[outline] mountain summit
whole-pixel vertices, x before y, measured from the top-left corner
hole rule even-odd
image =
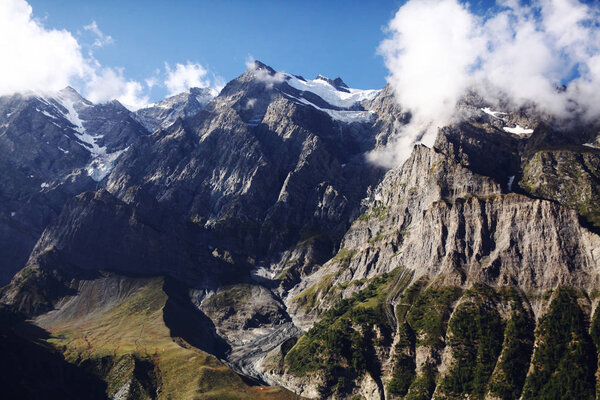
[[[211,88],[191,88],[187,91],[170,97],[166,99],[139,109],[134,114],[134,118],[140,122],[148,131],[154,131],[160,128],[165,128],[172,124],[179,118],[184,118],[193,116],[196,114],[218,94],[216,90]]]
[[[399,140],[411,119],[388,85],[380,90],[359,90],[321,76],[311,80],[280,72],[258,61],[218,92],[194,88],[132,113],[117,102],[95,105],[68,88],[55,94],[0,97],[0,161],[5,175],[0,183],[1,308],[5,393],[12,398],[25,398],[45,390],[62,398],[187,398],[294,399],[301,398],[429,399],[500,398],[504,399],[595,398],[600,337],[597,294],[600,289],[600,121],[567,128],[535,109],[489,104],[475,94],[466,95],[458,107],[463,118],[440,128],[433,147],[409,144],[410,157],[401,165],[386,170],[368,160]]]

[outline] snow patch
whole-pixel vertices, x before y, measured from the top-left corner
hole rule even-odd
[[[322,109],[325,112],[330,115],[332,119],[347,123],[363,123],[371,121],[374,115],[373,111],[342,111]]]
[[[85,134],[85,129],[83,125],[83,121],[80,119],[79,115],[75,109],[74,104],[74,100],[63,93],[59,92],[55,97],[56,102],[57,101],[66,109],[67,113],[63,113],[63,115],[71,124],[75,126],[75,130],[80,134]]]
[[[41,183],[40,187],[43,188],[48,188],[50,185],[48,183],[44,182],[42,183]]]
[[[16,212],[14,211],[13,211],[10,213],[11,217],[15,217],[16,216]]]
[[[88,175],[94,180],[98,182],[105,178],[113,169],[115,161],[121,154],[128,149],[125,149],[111,153],[107,153],[106,146],[98,146],[97,141],[103,138],[103,135],[92,135],[87,132],[83,121],[80,117],[78,112],[75,106],[75,102],[78,101],[78,106],[83,107],[90,107],[80,100],[76,95],[69,91],[61,91],[52,97],[66,110],[66,113],[61,111],[62,115],[74,126],[75,135],[80,145],[90,152],[92,159],[86,168]],[[64,153],[68,155],[69,151],[58,147]]]
[[[498,111],[494,111],[489,108],[490,107],[484,107],[486,108],[481,108],[482,111],[487,114],[497,119],[503,120],[504,119],[498,116],[499,115],[505,115],[508,113]]]
[[[524,128],[518,125],[517,124],[514,128],[506,127],[503,128],[504,131],[515,134],[520,135],[525,134],[529,134],[533,133],[534,130],[532,129]]]
[[[599,147],[592,143],[585,143],[582,145],[588,147],[593,148],[597,148]]]
[[[508,185],[508,191],[511,192],[512,192],[512,187],[515,177],[516,176],[510,176],[508,180],[507,187]]]
[[[347,123],[363,123],[368,122],[374,117],[374,113],[370,111],[337,110],[324,109],[307,100],[303,98],[298,98],[294,96],[283,93],[287,96],[292,99],[305,105],[308,105],[328,114],[332,119],[342,122]]]
[[[123,153],[128,150],[128,148],[111,153],[107,153],[100,155],[91,161],[86,168],[88,174],[94,181],[98,182],[105,178],[111,172],[114,167],[115,162],[119,156]]]
[[[302,92],[308,91],[314,93],[333,106],[341,108],[349,108],[359,102],[373,99],[380,90],[364,90],[347,88],[348,92],[342,91],[339,90],[323,79],[317,79],[305,81],[301,80],[290,74],[285,74],[288,85]]]
[[[51,114],[44,110],[39,110],[41,109],[36,108],[36,112],[37,111],[48,117],[53,119],[57,119],[57,117]]]

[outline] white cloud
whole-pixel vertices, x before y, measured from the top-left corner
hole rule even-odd
[[[219,75],[213,74],[212,85],[213,88],[218,92],[220,92],[225,86],[227,82],[226,81],[223,77]]]
[[[139,82],[132,80],[127,80],[123,74],[123,69],[106,67],[95,73],[86,83],[86,96],[93,102],[103,102],[116,99],[124,105],[133,110],[140,108],[148,104],[149,100],[148,96],[143,94],[143,86]]]
[[[90,24],[83,27],[84,29],[93,33],[96,37],[95,42],[94,40],[93,46],[98,47],[102,47],[107,44],[111,44],[115,42],[110,35],[106,35],[99,29],[97,24],[94,19]]]
[[[393,149],[386,149],[386,156],[375,153],[371,155],[373,160],[378,161],[380,157],[386,165],[395,165],[408,157],[415,142],[422,142],[428,145],[432,145],[439,126],[446,124],[454,114],[454,105],[470,84],[468,71],[477,60],[479,55],[485,47],[485,42],[477,37],[477,22],[475,17],[462,5],[455,0],[411,0],[400,8],[388,27],[391,36],[381,44],[380,51],[384,56],[387,67],[392,74],[387,79],[394,89],[398,102],[412,111],[412,120],[408,126],[400,128],[397,132],[398,139],[393,142]]]
[[[92,68],[87,60],[82,56],[81,49],[76,39],[68,32],[64,30],[47,29],[37,20],[32,17],[32,8],[25,0],[2,0],[0,7],[0,53],[2,57],[0,64],[0,94],[9,94],[20,91],[31,90],[60,90],[76,79],[85,77],[90,72]]]
[[[145,79],[146,84],[150,89],[157,85],[158,83],[158,78],[154,76],[150,77]]]
[[[255,98],[251,98],[247,100],[245,107],[245,109],[251,109],[256,105],[257,99]]]
[[[33,17],[32,7],[25,0],[1,0],[0,5],[0,53],[2,57],[0,64],[0,95],[4,95],[31,90],[56,91],[70,85],[84,88],[84,95],[94,102],[116,99],[132,107],[138,107],[149,100],[142,93],[142,85],[138,82],[124,78],[123,69],[117,69],[101,66],[91,53],[88,57],[84,57],[81,46],[71,33],[65,30],[48,29],[38,20]],[[112,42],[112,37],[102,34],[95,21],[83,29],[85,29],[95,34],[102,45]]]
[[[59,90],[69,85],[83,89],[81,93],[95,103],[116,99],[132,109],[138,108],[148,103],[148,93],[154,86],[164,86],[172,94],[184,91],[191,87],[212,87],[219,90],[225,85],[223,78],[211,73],[209,78],[208,69],[197,63],[176,64],[174,70],[165,62],[165,70],[156,69],[153,75],[144,80],[145,85],[138,81],[127,78],[122,68],[101,65],[93,55],[92,48],[98,48],[114,42],[112,37],[102,32],[95,20],[82,28],[94,35],[94,41],[86,55],[77,39],[68,31],[46,28],[40,20],[34,18],[32,7],[24,0],[0,0],[0,53],[2,57],[0,64],[0,95],[5,95],[32,90],[49,91]]]
[[[192,87],[200,87],[202,88],[210,86],[210,79],[206,78],[208,71],[200,63],[192,63],[188,61],[186,64],[177,63],[174,70],[171,69],[168,63],[165,63],[165,68],[167,76],[164,82],[165,85],[169,91],[169,95],[173,95],[184,91]]]
[[[521,5],[517,0],[499,0],[497,11],[483,17],[472,14],[467,5],[455,0],[410,0],[401,7],[388,26],[388,38],[381,43],[380,50],[390,74],[387,79],[392,86],[401,105],[412,112],[412,123],[398,129],[398,139],[384,152],[371,154],[371,160],[390,166],[397,165],[406,159],[414,143],[421,142],[431,145],[439,128],[453,121],[457,102],[467,89],[475,89],[492,101],[500,97],[508,99],[515,107],[533,101],[543,110],[565,118],[576,114],[585,118],[597,118],[600,112],[600,35],[598,24],[600,13],[597,5],[593,7],[574,0],[540,0],[530,5]],[[567,90],[562,92],[555,89],[564,82],[569,82]]]
[[[156,86],[160,85],[160,77],[161,71],[158,67],[156,70],[155,68],[153,75],[145,79],[145,82],[148,88],[151,89]]]
[[[271,73],[271,72],[264,68],[260,68],[253,57],[249,55],[246,60],[245,64],[248,70],[252,72],[256,80],[263,82],[268,89],[271,89],[275,83],[280,83],[284,81],[286,76],[284,73],[280,72]]]

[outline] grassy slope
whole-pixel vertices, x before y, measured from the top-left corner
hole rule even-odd
[[[382,348],[391,345],[391,309],[387,304],[388,297],[398,290],[403,290],[410,279],[403,269],[398,269],[373,279],[369,286],[348,299],[343,300],[323,314],[323,319],[307,332],[285,356],[285,363],[289,372],[298,376],[313,374],[324,375],[325,384],[319,389],[324,397],[334,394],[343,398],[351,393],[355,388],[355,381],[365,373],[369,373],[376,381],[381,379],[381,370],[376,354]]]
[[[167,297],[162,288],[163,283],[161,279],[156,279],[121,303],[99,315],[93,317],[62,322],[46,327],[52,335],[47,342],[63,350],[66,360],[78,364],[86,363],[93,365],[101,375],[105,358],[119,360],[127,356],[132,356],[139,360],[148,361],[154,366],[153,376],[159,389],[159,399],[289,399],[298,398],[281,388],[260,386],[250,386],[238,375],[212,356],[197,349],[180,340],[175,341],[170,335],[170,330],[163,322],[163,310]],[[102,377],[108,381],[108,394],[112,395],[128,377],[120,375],[118,369],[113,368]],[[125,374],[130,369],[123,368]]]

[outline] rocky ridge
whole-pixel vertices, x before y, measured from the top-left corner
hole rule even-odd
[[[459,106],[464,120],[440,129],[434,148],[417,145],[404,165],[386,172],[368,163],[363,155],[390,142],[410,117],[395,101],[389,86],[379,91],[357,91],[336,80],[319,77],[313,80],[278,72],[258,61],[197,113],[134,139],[102,183],[105,189],[76,195],[38,238],[25,266],[2,292],[2,301],[32,316],[57,339],[60,324],[71,320],[81,306],[95,318],[126,303],[148,283],[161,297],[168,336],[182,348],[211,353],[239,372],[270,384],[284,386],[301,396],[331,398],[538,398],[549,392],[580,398],[594,398],[599,334],[596,314],[600,241],[596,228],[597,127],[583,126],[580,134],[531,108],[515,110],[487,104],[472,94]],[[138,379],[103,377],[112,393],[142,399],[154,377]],[[72,357],[84,357],[87,351],[67,339]],[[137,362],[158,364],[151,354],[134,354]],[[104,303],[97,293],[104,293],[117,303]],[[75,332],[89,329],[83,324],[76,324]]]

